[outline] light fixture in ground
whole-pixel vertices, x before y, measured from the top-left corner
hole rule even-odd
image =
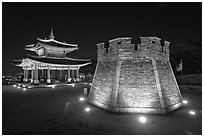
[[[85,109],[86,112],[89,112],[90,110],[89,106],[88,108],[87,106]]]
[[[84,101],[85,99],[82,97],[79,98],[80,101]]]
[[[17,87],[20,88],[20,86]]]
[[[139,120],[141,123],[146,123],[147,119],[145,116],[141,116],[140,115]]]
[[[23,91],[26,91],[28,89],[24,88],[23,87]]]
[[[13,85],[13,87],[16,87],[16,85]]]
[[[189,113],[189,114],[194,115],[196,114],[195,111],[190,110]]]
[[[75,87],[75,84],[72,84],[72,87]]]
[[[183,100],[183,104],[187,104],[189,102],[187,100]]]

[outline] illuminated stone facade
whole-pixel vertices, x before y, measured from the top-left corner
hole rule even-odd
[[[136,45],[131,43],[131,38],[120,38],[114,39],[104,43],[97,44],[98,50],[98,62],[89,96],[89,102],[99,107],[115,112],[122,112],[145,113],[164,114],[170,111],[174,110],[178,108],[182,105],[182,97],[173,72],[170,64],[169,57],[169,42],[160,39],[156,37],[140,37],[140,44]]]

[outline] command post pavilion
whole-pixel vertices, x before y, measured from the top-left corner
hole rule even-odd
[[[61,42],[55,39],[53,33],[52,29],[51,28],[51,33],[48,39],[44,39],[38,38],[34,44],[28,45],[25,46],[25,50],[30,52],[30,53],[34,52],[35,54],[36,55],[26,54],[25,57],[21,60],[13,60],[12,63],[20,67],[24,70],[24,77],[23,81],[25,82],[29,82],[32,84],[46,83],[48,84],[60,82],[73,82],[71,81],[79,82],[79,71],[80,67],[85,66],[91,63],[89,59],[74,59],[76,58],[67,57],[67,54],[74,51],[78,49],[78,48],[77,44],[69,44],[65,42]]]

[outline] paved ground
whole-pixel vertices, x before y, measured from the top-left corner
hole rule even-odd
[[[111,135],[115,134],[119,135],[138,134],[140,135],[149,134],[202,134],[202,97],[201,93],[182,93],[184,99],[188,100],[188,104],[176,111],[167,115],[144,115],[147,119],[146,123],[141,123],[138,118],[143,114],[114,114],[88,104],[85,101],[80,103],[79,98],[83,96],[83,88],[90,86],[86,85],[78,85],[74,87],[70,86],[65,87],[47,88],[43,88],[29,89],[25,91],[12,86],[3,86],[2,97],[2,134],[77,134],[94,134]],[[189,113],[192,109],[196,114],[191,116]],[[90,108],[89,112],[84,111],[86,107]]]

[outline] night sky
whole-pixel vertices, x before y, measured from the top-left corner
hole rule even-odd
[[[69,3],[71,2],[63,3],[5,3],[4,1],[2,9],[2,69],[3,73],[8,72],[20,71],[22,69],[11,64],[12,59],[22,59],[25,53],[24,49],[25,45],[34,43],[37,37],[45,39],[44,38],[49,38],[51,26],[53,28],[55,39],[61,41],[65,41],[70,44],[77,43],[79,47],[77,58],[83,58],[96,59],[97,55],[97,51],[96,44],[102,42],[113,39],[113,38],[130,36],[137,40],[141,36],[155,36],[171,42],[171,46],[177,42],[182,42],[190,40],[202,40],[202,3],[135,3]]]

